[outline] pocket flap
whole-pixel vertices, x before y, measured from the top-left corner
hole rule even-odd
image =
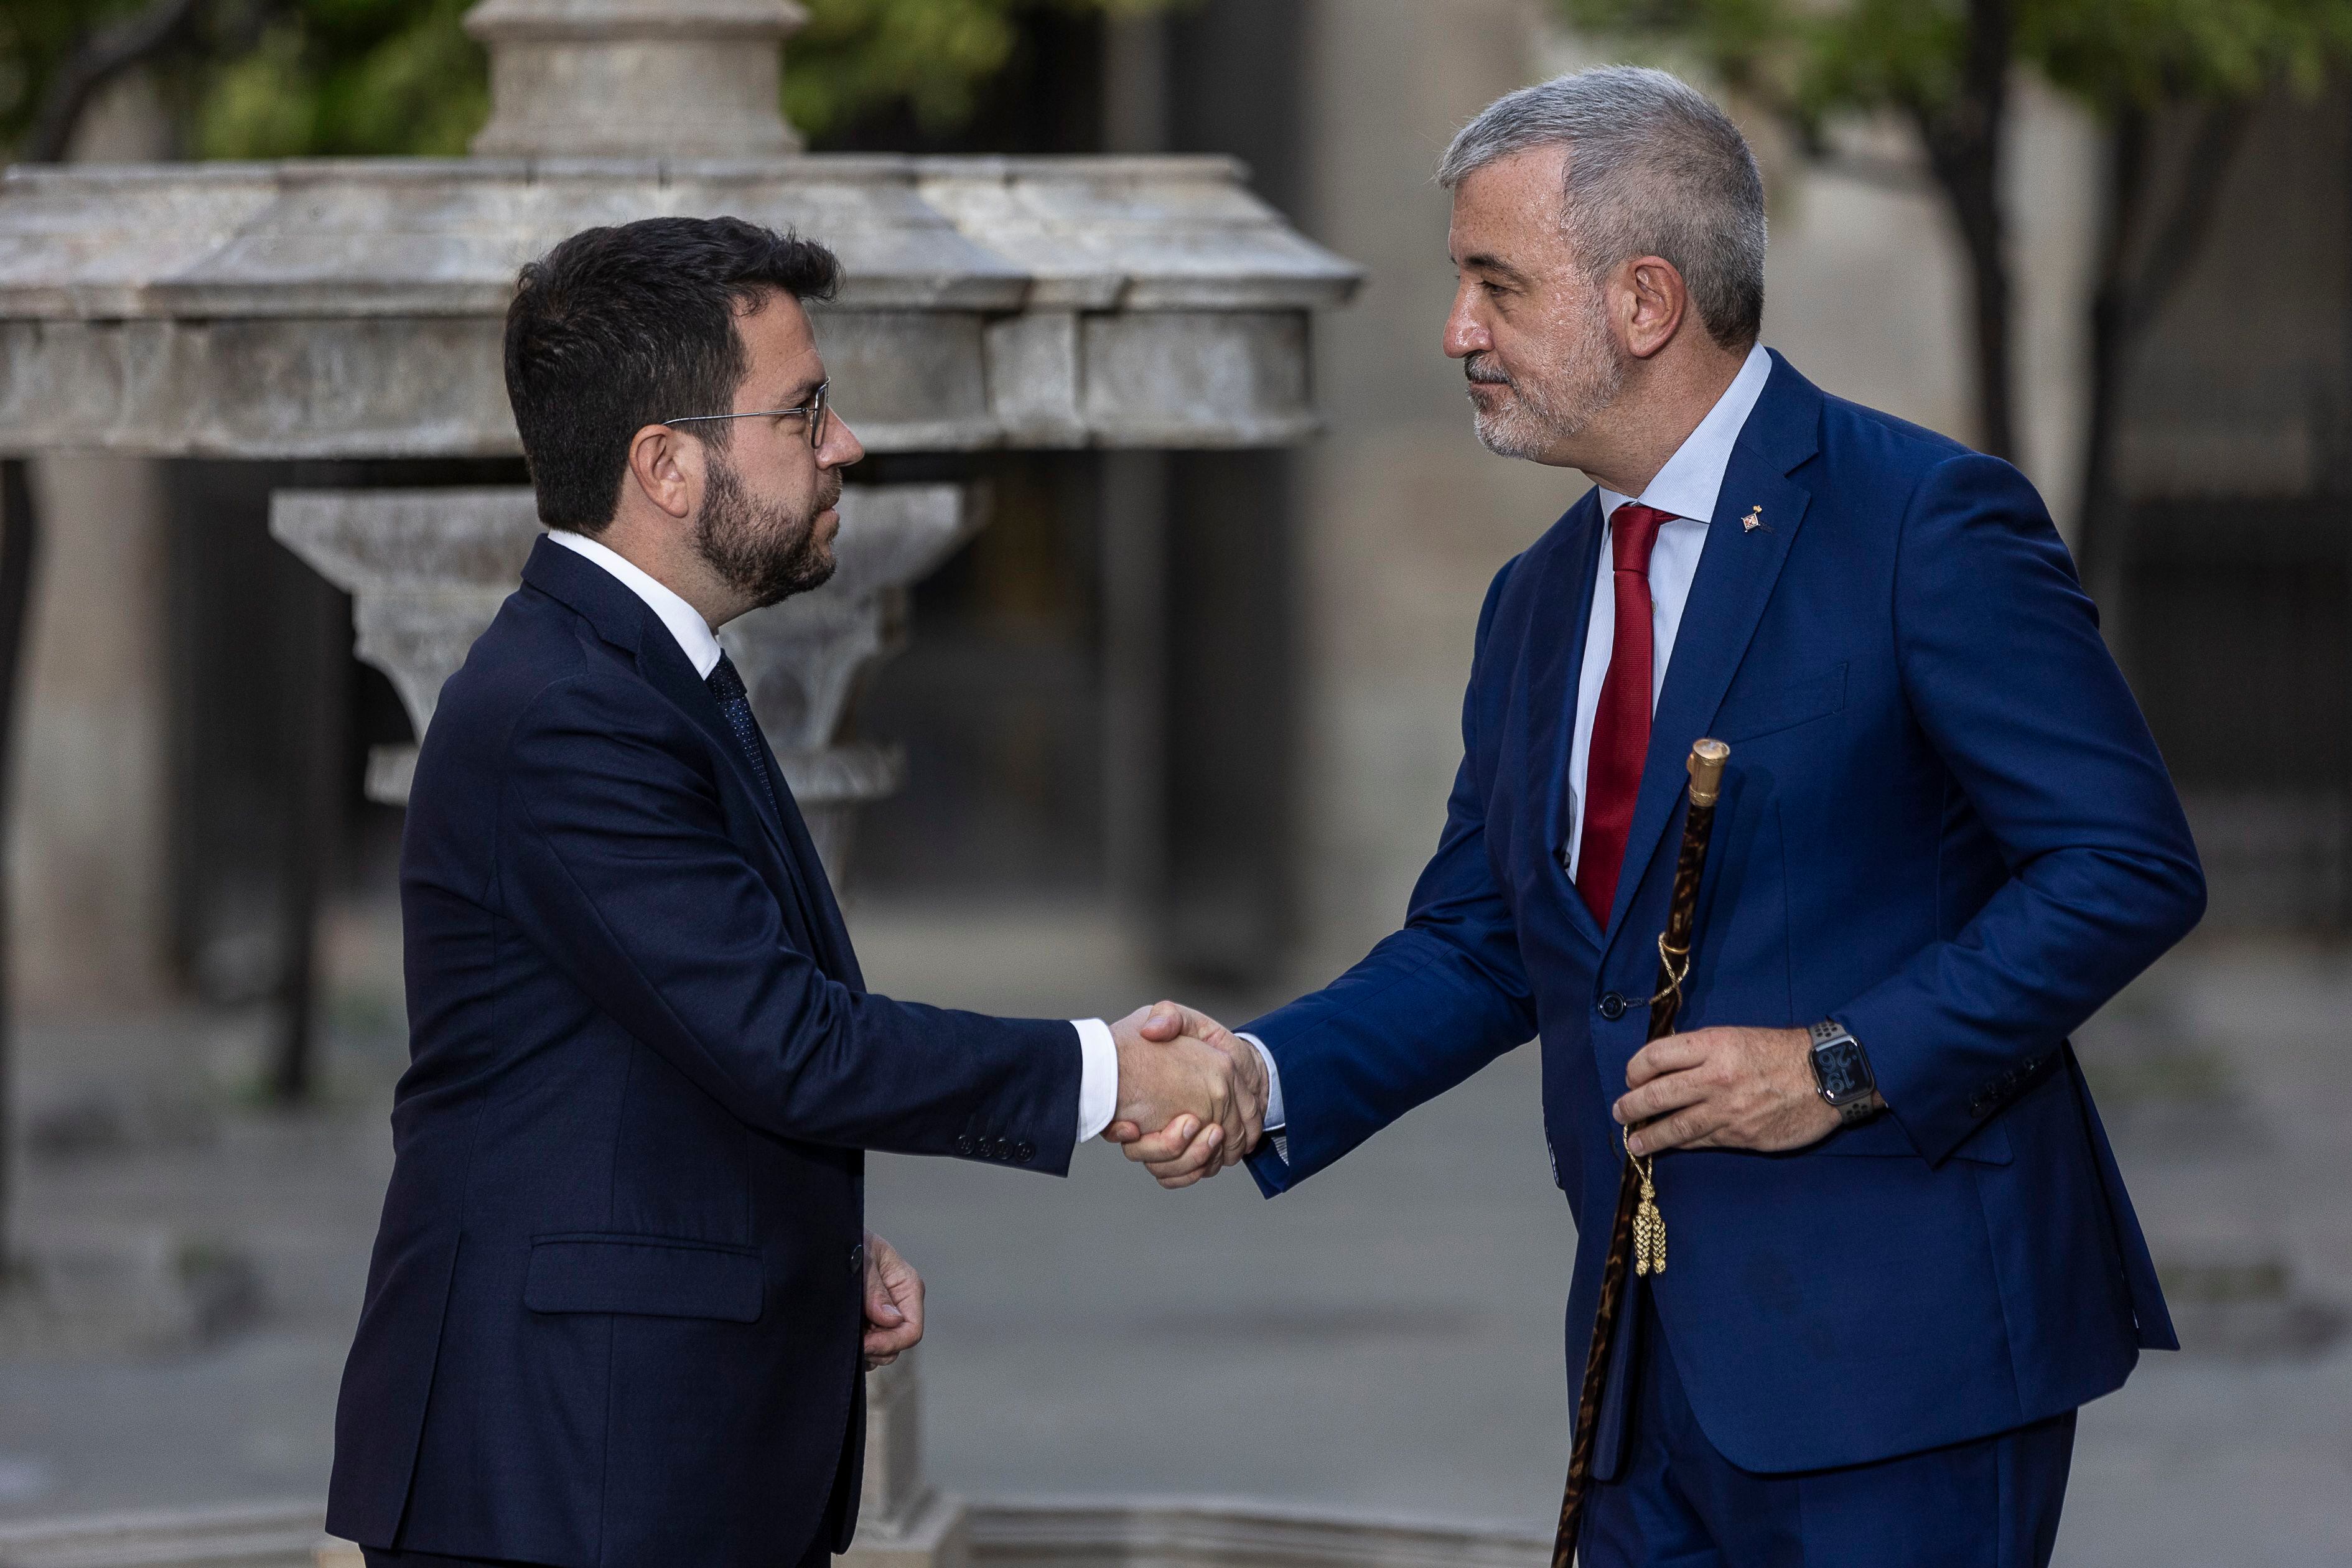
[[[617,1313],[753,1322],[761,1316],[762,1274],[757,1252],[716,1246],[627,1236],[574,1236],[534,1239],[524,1289],[525,1307],[539,1312]]]
[[[1801,1152],[1808,1155],[1855,1157],[1919,1157],[1900,1122],[1892,1114],[1883,1113],[1856,1127],[1833,1131],[1827,1139]],[[1951,1157],[1980,1164],[2010,1164],[2014,1157],[2004,1119],[1997,1115],[1982,1123],[1953,1151]]]
[[[1848,665],[1842,662],[1820,675],[1781,688],[1741,699],[1717,721],[1717,732],[1727,743],[1752,741],[1841,710],[1845,704]]]

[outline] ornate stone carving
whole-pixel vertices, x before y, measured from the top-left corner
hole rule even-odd
[[[728,213],[821,237],[842,256],[847,278],[838,300],[813,311],[843,412],[875,452],[1053,446],[1260,446],[1297,441],[1314,429],[1307,366],[1309,314],[1349,296],[1356,269],[1301,237],[1246,191],[1239,165],[1225,158],[969,159],[828,156],[727,163],[470,160],[11,169],[0,180],[0,452],[86,447],[146,454],[268,458],[511,454],[519,447],[503,387],[499,337],[520,264],[576,229],[656,213]]]

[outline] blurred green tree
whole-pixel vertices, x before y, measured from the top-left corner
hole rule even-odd
[[[2116,523],[2112,464],[2117,398],[2133,349],[2195,259],[2255,105],[2281,88],[2313,93],[2352,59],[2352,0],[1556,0],[1567,20],[1591,34],[1664,49],[1698,64],[1740,100],[1771,114],[1811,157],[1875,178],[1916,182],[1915,168],[1858,150],[1842,132],[1860,118],[1890,118],[1906,128],[1920,153],[1918,164],[1948,209],[1969,264],[1979,446],[2004,458],[2015,454],[2014,375],[2009,235],[2000,195],[2012,70],[2029,67],[2087,107],[2105,125],[2111,145],[2092,317],[2092,381],[2084,500],[2077,550],[2087,581],[2104,561]]]
[[[488,114],[487,58],[460,24],[472,0],[0,0],[0,139],[24,162],[58,158],[81,110],[108,79],[142,65],[158,69],[182,118],[188,152],[203,158],[459,153]],[[1024,12],[1042,9],[1137,15],[1166,7],[1171,0],[803,0],[810,22],[787,47],[783,100],[788,118],[813,139],[891,101],[905,101],[925,128],[950,129],[971,112],[977,89],[1012,58]]]

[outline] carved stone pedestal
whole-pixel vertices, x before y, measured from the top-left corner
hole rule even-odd
[[[904,641],[906,591],[980,526],[983,511],[973,492],[950,485],[847,487],[841,497],[836,575],[824,588],[742,617],[721,632],[833,879],[841,881],[849,854],[856,806],[896,791],[903,761],[893,746],[836,739],[859,677]],[[441,688],[511,592],[541,528],[529,489],[279,492],[273,501],[271,531],[321,574],[353,595],[358,655],[391,678],[420,737],[429,724]],[[369,767],[369,794],[389,804],[406,801],[415,748],[379,748]]]
[[[919,1355],[918,1351],[866,1375],[867,1439],[858,1530],[849,1552],[836,1561],[846,1568],[966,1568],[971,1560],[968,1510],[961,1500],[938,1493],[924,1478],[921,1462]]]

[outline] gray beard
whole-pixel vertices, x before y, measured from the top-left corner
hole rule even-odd
[[[1538,461],[1580,433],[1615,401],[1624,383],[1627,369],[1595,311],[1587,323],[1588,332],[1553,383],[1509,378],[1513,399],[1495,414],[1474,410],[1474,431],[1480,443],[1497,456]],[[1465,362],[1465,370],[1477,363],[1477,355]]]

